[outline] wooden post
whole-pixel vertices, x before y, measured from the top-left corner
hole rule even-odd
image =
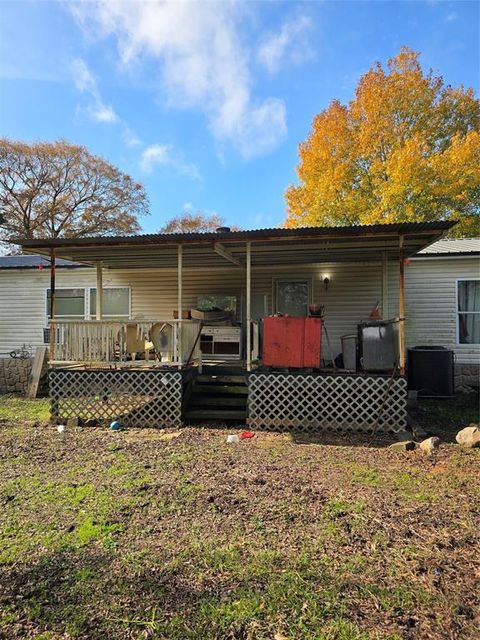
[[[388,260],[387,251],[383,251],[382,254],[382,315],[384,320],[388,319],[389,312],[388,303]]]
[[[96,320],[102,320],[103,314],[103,264],[100,260],[96,265]]]
[[[399,367],[401,376],[405,376],[405,308],[404,285],[404,268],[405,264],[404,253],[404,235],[399,235],[399,270],[400,268],[399,277]]]
[[[56,276],[55,251],[53,247],[50,251],[50,305],[49,314],[52,322],[55,318]],[[49,325],[49,356],[50,360],[54,360],[55,356],[55,326],[51,323]]]
[[[35,354],[32,365],[31,374],[28,388],[26,394],[26,398],[36,398],[37,396],[41,375],[44,368],[47,357],[47,348],[43,346],[37,348]]]
[[[247,371],[251,370],[252,355],[251,348],[251,243],[249,240],[246,244],[246,324],[247,322],[246,331],[246,361]]]
[[[180,366],[182,363],[182,326],[183,300],[182,301],[183,294],[182,288],[183,283],[182,281],[183,259],[183,246],[178,244],[177,263],[178,305],[178,317],[177,330],[178,334],[177,339],[177,360]]]

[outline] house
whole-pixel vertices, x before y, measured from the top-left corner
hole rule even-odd
[[[470,385],[478,388],[480,379],[480,237],[469,239],[443,239],[420,251],[417,255],[412,257],[406,267],[406,324],[407,346],[424,345],[440,345],[452,350],[455,355],[455,389],[459,391],[466,390]]]
[[[228,309],[234,316],[237,331],[231,331],[228,340],[219,340],[220,354],[230,340],[229,356],[244,364],[242,375],[247,371],[249,423],[259,427],[268,423],[267,414],[276,414],[274,427],[319,428],[335,425],[339,428],[372,428],[372,418],[388,390],[392,401],[381,421],[386,431],[404,427],[406,386],[404,378],[373,375],[331,375],[306,372],[264,371],[255,364],[256,319],[275,312],[305,315],[310,302],[324,305],[332,356],[341,351],[341,336],[354,332],[359,321],[367,318],[378,300],[384,317],[405,317],[405,333],[400,320],[400,367],[403,374],[406,345],[447,341],[451,347],[454,332],[436,333],[428,323],[428,310],[423,307],[426,298],[416,293],[422,269],[434,269],[436,259],[451,264],[450,257],[432,258],[420,252],[446,234],[452,223],[440,222],[333,228],[273,229],[234,232],[222,228],[220,232],[61,240],[22,240],[23,253],[36,253],[38,263],[14,264],[17,259],[1,258],[0,285],[4,302],[1,314],[0,351],[4,353],[25,343],[37,347],[49,336],[53,370],[51,380],[56,408],[65,415],[78,410],[75,388],[82,388],[84,405],[86,388],[93,397],[101,386],[103,397],[112,398],[121,387],[123,404],[128,396],[128,421],[163,425],[182,422],[186,401],[198,372],[198,362],[216,336],[199,335],[199,322],[184,317],[184,311],[204,305]],[[139,338],[160,322],[170,328],[168,351],[161,361],[122,360],[117,348],[133,325]],[[463,256],[462,277],[475,278],[475,251]],[[455,302],[443,286],[438,291],[454,315]],[[474,361],[478,347],[458,345],[460,351]],[[110,402],[99,411],[105,417],[121,410]],[[328,398],[320,410],[317,398]],[[369,396],[362,407],[357,398]],[[53,306],[54,320],[47,320]],[[438,300],[431,314],[441,307]],[[156,390],[145,394],[153,384]]]

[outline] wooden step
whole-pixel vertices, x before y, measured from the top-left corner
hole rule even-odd
[[[194,409],[186,411],[186,420],[238,420],[245,421],[246,417],[246,411],[242,410],[224,409],[215,409],[212,408],[208,409]]]
[[[231,394],[248,395],[248,389],[246,386],[230,385],[220,385],[202,384],[194,383],[192,390],[194,394],[209,394],[218,395]]]
[[[200,383],[217,384],[246,384],[246,376],[240,375],[211,375],[204,374],[197,376],[196,381]]]
[[[246,397],[242,395],[239,395],[235,397],[222,396],[218,397],[211,395],[203,395],[195,394],[190,397],[188,405],[189,407],[210,406],[241,406],[246,407]]]

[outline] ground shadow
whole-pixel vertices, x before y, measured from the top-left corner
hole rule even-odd
[[[15,637],[35,637],[39,634],[48,632],[93,640],[115,640],[139,636],[143,632],[162,631],[162,626],[169,624],[163,612],[168,612],[168,616],[177,615],[182,616],[183,611],[191,609],[206,595],[205,591],[195,589],[181,573],[167,569],[162,565],[141,570],[136,567],[114,566],[115,558],[106,551],[89,549],[82,551],[68,551],[52,553],[31,564],[0,567],[0,609],[7,614],[6,622],[0,630],[0,638],[6,640]]]

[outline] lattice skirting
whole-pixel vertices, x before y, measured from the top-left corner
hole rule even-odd
[[[121,420],[125,426],[140,427],[176,427],[182,424],[183,377],[180,371],[144,370],[68,370],[56,369],[49,372],[49,389],[51,401],[52,415],[63,420],[73,417],[85,419],[93,418],[99,421],[110,421],[116,418]]]
[[[248,423],[252,428],[282,431],[295,430],[309,432],[325,430],[368,432],[374,430],[385,433],[394,433],[406,428],[407,382],[402,378],[390,379],[379,376],[331,376],[300,374],[252,373],[248,379]]]

